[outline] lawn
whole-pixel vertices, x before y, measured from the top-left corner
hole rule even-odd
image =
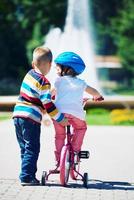
[[[92,109],[88,109],[86,112],[86,118],[87,124],[92,125],[109,125],[113,124],[111,122],[110,115],[110,111],[108,109],[100,108],[90,108]]]
[[[102,108],[93,108],[88,110],[87,109],[86,116],[86,120],[88,125],[122,125],[133,126],[134,124],[134,110],[120,109],[116,109],[110,110]]]
[[[10,112],[0,112],[0,121],[4,120],[11,119],[12,115],[12,113]]]
[[[86,111],[86,120],[88,125],[121,125],[134,126],[134,108],[133,110],[119,109],[110,110],[102,108],[92,108]],[[10,112],[0,112],[0,121],[10,119],[12,118],[12,113]]]
[[[110,120],[110,115],[108,114],[98,114],[100,115],[96,114],[93,115],[91,114],[92,115],[88,114],[86,116],[86,120],[88,125],[112,125],[112,122]]]

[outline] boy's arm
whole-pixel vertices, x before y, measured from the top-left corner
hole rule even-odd
[[[52,100],[55,100],[56,94],[57,93],[55,88],[54,87],[51,91],[51,96]]]
[[[93,100],[97,101],[98,100],[100,101],[105,99],[103,97],[96,89],[89,86],[87,86],[85,90],[87,93],[93,96]]]
[[[55,105],[52,101],[51,98],[51,94],[50,89],[45,89],[47,90],[42,91],[40,97],[40,99],[43,105],[46,110],[46,111],[49,115],[49,116],[61,124],[61,125],[66,126],[68,123],[67,119],[65,118],[63,113],[60,113],[58,109],[57,109]]]

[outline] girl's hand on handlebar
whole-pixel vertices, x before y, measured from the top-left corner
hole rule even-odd
[[[93,101],[103,101],[104,99],[104,97],[102,96],[94,96],[93,99]]]

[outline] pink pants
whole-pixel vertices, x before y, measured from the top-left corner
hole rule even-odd
[[[74,151],[78,152],[82,149],[81,148],[83,141],[84,136],[87,129],[87,126],[85,121],[77,118],[70,114],[65,114],[65,117],[68,119],[69,123],[70,124],[71,124],[73,128],[73,132],[72,145]],[[60,157],[61,150],[64,144],[66,136],[65,127],[64,127],[57,122],[58,121],[53,120],[53,122],[55,129],[55,153],[56,161],[59,161]]]

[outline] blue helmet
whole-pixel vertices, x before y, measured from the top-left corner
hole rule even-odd
[[[71,67],[77,74],[81,74],[84,70],[86,66],[85,65],[85,64],[81,58],[80,56],[73,52],[64,52],[60,54],[59,54],[54,61],[56,64],[60,64],[61,65]]]

